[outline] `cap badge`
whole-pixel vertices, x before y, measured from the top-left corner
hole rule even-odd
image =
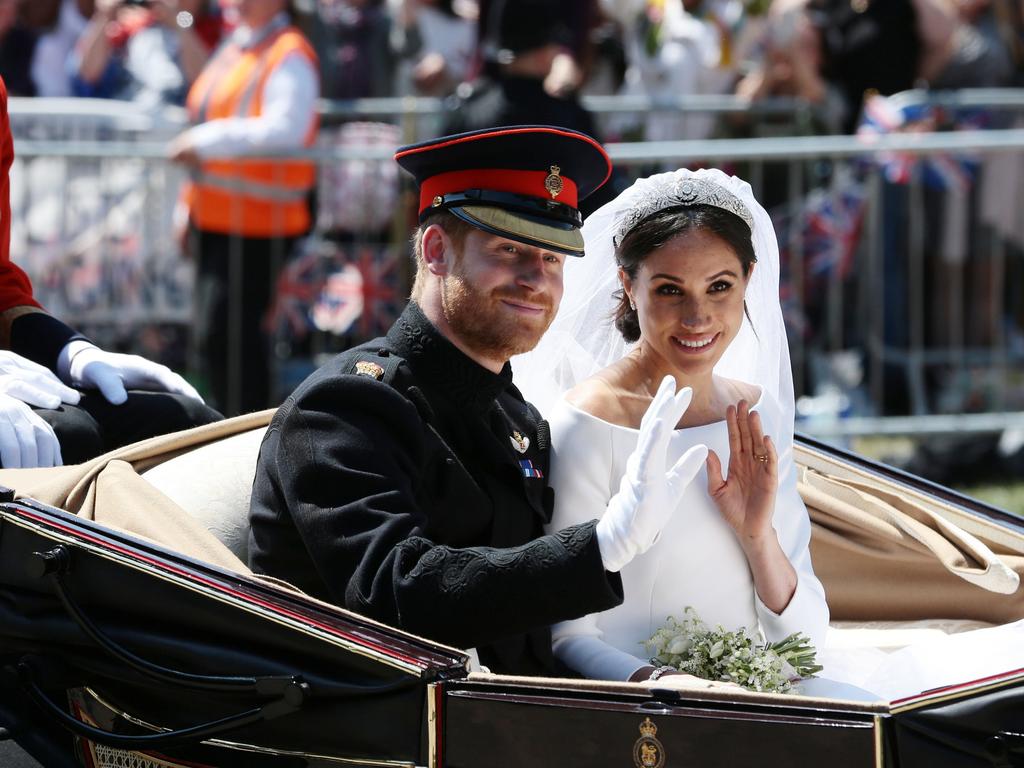
[[[355,371],[356,375],[366,376],[379,381],[383,378],[384,370],[380,365],[374,362],[364,360],[356,362]]]
[[[557,198],[559,194],[563,191],[564,183],[560,175],[560,168],[557,164],[550,166],[550,172],[546,177],[544,181],[544,187],[550,193],[552,198]]]
[[[437,194],[432,200],[432,207],[438,207],[442,205],[444,200],[443,196]]]
[[[520,453],[525,453],[528,448],[529,448],[530,442],[529,438],[523,435],[519,431],[515,431],[509,436],[514,449]]]

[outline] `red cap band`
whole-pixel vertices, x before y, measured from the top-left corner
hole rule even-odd
[[[432,206],[434,198],[453,192],[461,192],[471,189],[480,189],[521,194],[539,198],[556,200],[573,208],[577,208],[578,196],[576,184],[567,177],[559,176],[561,183],[561,190],[556,196],[552,196],[545,184],[551,172],[495,169],[472,169],[438,174],[423,181],[420,190],[419,210],[421,213]]]

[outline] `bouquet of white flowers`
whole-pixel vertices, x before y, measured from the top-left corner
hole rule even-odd
[[[691,607],[687,607],[682,622],[670,616],[665,626],[658,630],[644,644],[652,655],[651,662],[656,665],[665,665],[704,679],[732,682],[753,691],[785,693],[791,690],[794,680],[813,676],[823,668],[816,664],[815,650],[806,636],[797,632],[776,643],[767,643],[744,628],[729,632],[720,625],[711,630]]]

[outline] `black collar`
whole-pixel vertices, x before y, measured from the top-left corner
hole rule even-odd
[[[496,374],[476,363],[455,346],[430,322],[416,303],[411,300],[401,316],[388,332],[387,338],[394,351],[408,362],[413,372],[427,387],[444,395],[459,406],[481,414],[489,410],[500,393],[512,384],[511,365],[507,361],[501,372]]]

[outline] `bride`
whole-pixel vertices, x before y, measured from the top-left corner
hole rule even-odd
[[[554,653],[565,664],[585,677],[638,681],[673,673],[649,664],[642,644],[672,615],[680,617],[689,605],[710,626],[759,629],[770,642],[800,631],[820,648],[829,619],[823,589],[813,570],[809,552],[810,522],[797,490],[792,450],[794,405],[789,358],[778,295],[779,255],[772,223],[743,180],[710,170],[666,172],[641,180],[588,218],[583,229],[587,257],[565,264],[566,291],[559,314],[538,348],[512,362],[525,396],[550,416],[553,450],[551,476],[556,502],[551,531],[590,519],[611,500],[636,442],[642,417],[665,376],[692,390],[692,400],[672,435],[670,453],[678,456],[699,443],[709,447],[706,466],[677,499],[674,512],[655,545],[620,569],[626,601],[614,609],[554,626]]]

